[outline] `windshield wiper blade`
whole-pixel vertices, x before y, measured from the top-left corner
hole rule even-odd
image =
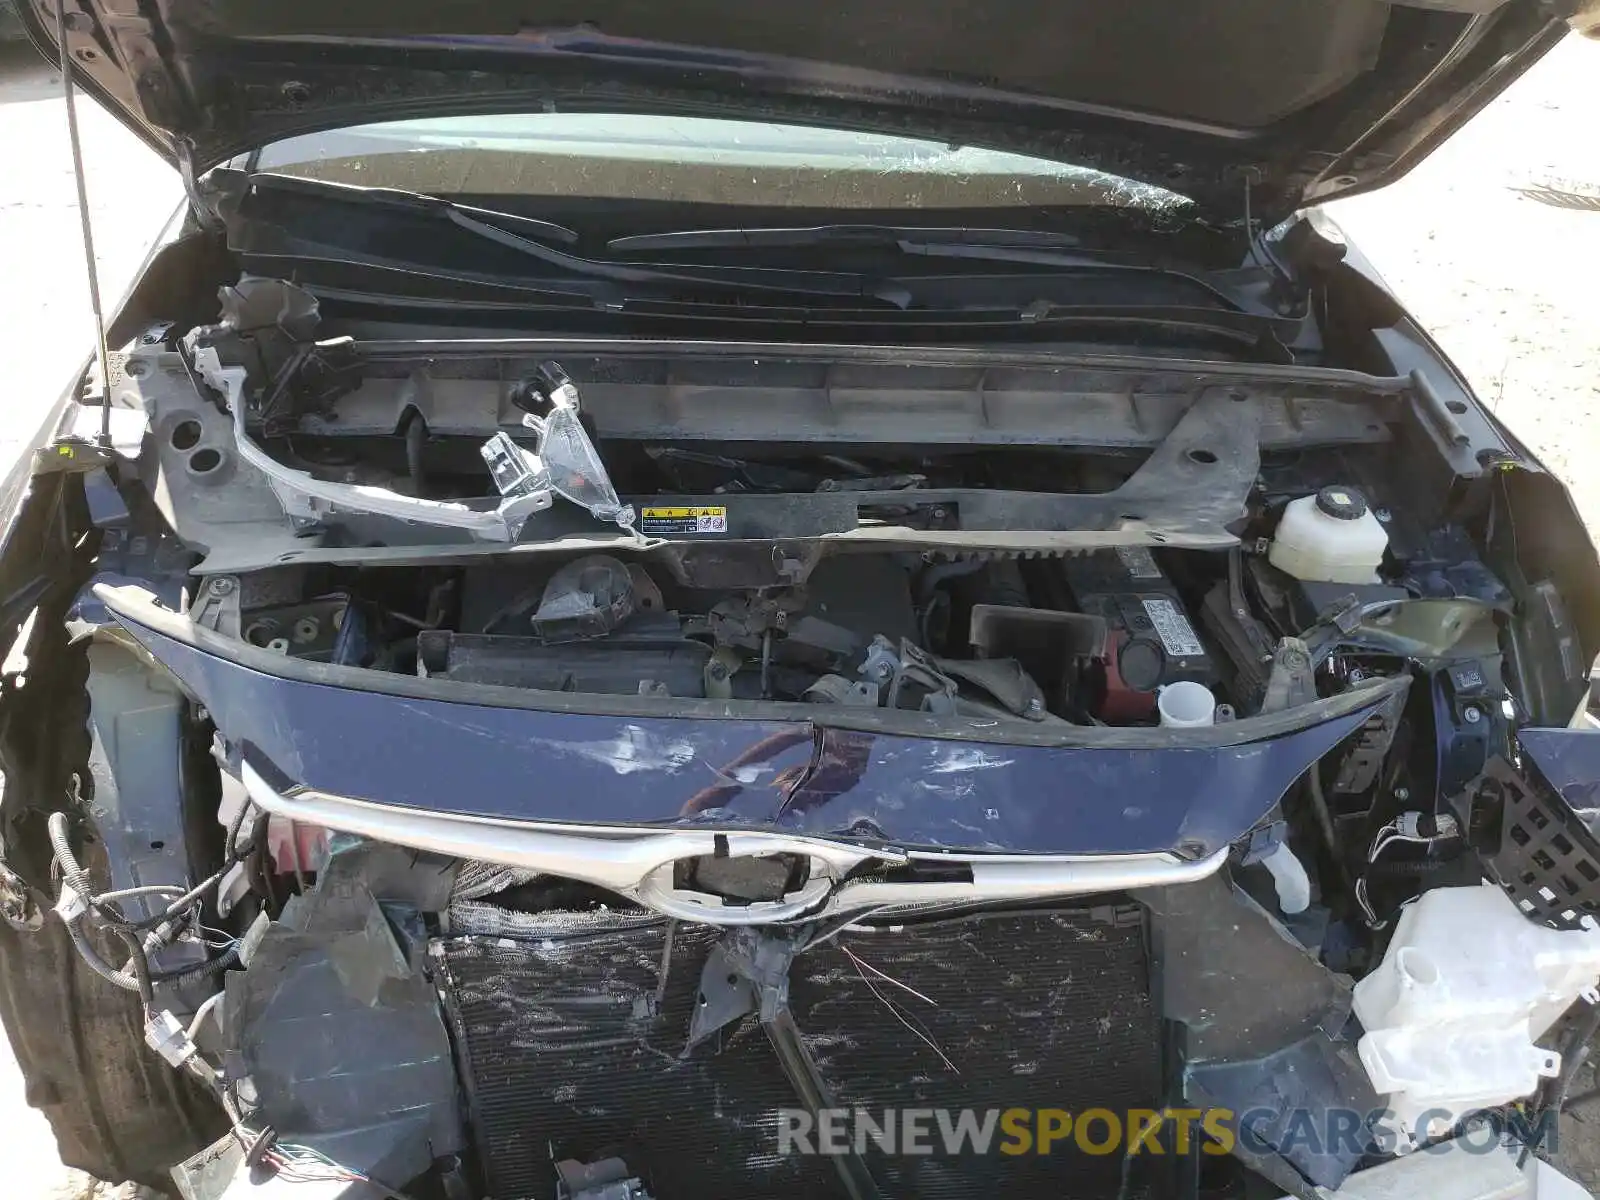
[[[751,247],[775,248],[829,245],[896,246],[908,241],[920,243],[1065,249],[1079,245],[1079,238],[1062,232],[997,228],[931,227],[838,224],[822,226],[685,230],[624,236],[608,240],[607,249],[616,252],[691,250]]]
[[[1232,308],[1242,311],[1257,311],[1260,307],[1227,287],[1194,272],[1156,264],[1129,262],[1082,252],[1067,252],[1035,247],[936,242],[908,239],[898,243],[898,249],[902,254],[936,258],[961,259],[988,263],[1001,262],[1092,272],[1144,274],[1178,280],[1204,290]]]
[[[1260,305],[1199,273],[1152,263],[1134,262],[1089,250],[1076,250],[1078,238],[1046,231],[841,225],[800,228],[694,230],[631,236],[610,240],[608,250],[687,251],[713,249],[776,249],[812,246],[882,248],[910,256],[1010,263],[1091,272],[1151,274],[1182,281],[1209,293],[1232,308],[1242,311],[1260,311]]]
[[[438,196],[387,187],[368,187],[263,171],[244,175],[245,184],[252,187],[262,186],[284,191],[303,192],[336,199],[385,206],[412,212],[430,212],[442,215],[453,214],[473,227],[482,226],[500,233],[510,232],[503,226],[510,226],[520,238],[574,245],[581,239],[577,232],[559,224],[519,214],[457,203]],[[221,169],[211,173],[211,179],[217,179],[226,173]]]
[[[869,292],[815,284],[812,272],[760,271],[760,279],[726,277],[715,280],[685,280],[671,274],[647,274],[621,282],[576,271],[551,276],[473,271],[423,265],[343,248],[289,239],[291,244],[259,248],[229,244],[231,249],[257,273],[272,276],[296,275],[305,286],[344,286],[336,281],[349,278],[352,272],[393,279],[409,289],[423,282],[538,298],[551,297],[561,302],[579,299],[596,310],[616,309],[637,299],[680,297],[684,282],[691,282],[697,290],[718,292],[719,296],[701,301],[709,311],[733,312],[739,305],[727,303],[725,296],[745,296],[745,303],[816,303],[855,303],[884,312],[902,312],[910,307],[912,293],[896,280],[883,280]]]
[[[360,188],[268,175],[249,175],[250,187],[305,192],[338,202],[374,203],[442,219],[463,231],[572,275],[632,284],[691,284],[697,287],[730,291],[781,293],[818,297],[862,297],[904,309],[911,301],[908,290],[899,282],[851,272],[713,265],[641,264],[592,259],[569,253],[484,220],[483,214],[499,219],[503,214],[463,207],[443,199],[420,194]],[[384,266],[399,265],[392,259],[350,249],[340,251],[348,261]],[[229,231],[247,240],[253,217],[234,212]],[[280,227],[291,241],[321,247],[325,244],[297,236],[289,224]],[[230,249],[249,254],[251,247],[236,245],[230,235]]]

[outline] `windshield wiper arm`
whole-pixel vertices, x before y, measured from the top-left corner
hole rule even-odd
[[[385,205],[442,219],[467,233],[573,275],[636,284],[687,284],[721,290],[782,293],[823,297],[863,297],[904,309],[911,301],[904,285],[860,273],[714,265],[640,264],[592,259],[572,254],[482,219],[486,216],[524,220],[513,215],[465,207],[444,199],[421,194],[335,185],[280,176],[249,175],[249,186],[309,193],[338,202]],[[363,261],[377,265],[394,265],[392,261],[353,250],[346,252],[351,261]],[[248,228],[252,217],[235,213],[230,220]],[[296,239],[291,226],[283,226],[292,239]],[[233,246],[230,237],[230,248],[249,252],[247,247]]]
[[[839,224],[807,227],[736,228],[674,231],[624,236],[609,240],[606,249],[616,252],[754,247],[775,248],[829,245],[895,246],[905,242],[1065,249],[1079,245],[1079,238],[1062,232],[995,228],[931,227]]]
[[[931,258],[949,258],[985,262],[1001,262],[1099,272],[1118,272],[1154,275],[1179,280],[1204,290],[1231,307],[1243,311],[1253,311],[1259,307],[1226,287],[1193,272],[1154,264],[1124,262],[1087,253],[1075,253],[1038,247],[927,241],[918,239],[907,239],[897,243],[900,253]]]
[[[1206,291],[1229,306],[1242,311],[1258,311],[1260,306],[1200,274],[1167,266],[1127,261],[1089,251],[1073,251],[1080,243],[1074,236],[1046,231],[841,225],[816,227],[692,230],[613,238],[607,245],[611,251],[684,251],[714,249],[776,249],[811,246],[885,248],[905,255],[1062,268],[1074,270],[1150,274],[1180,280]]]
[[[463,222],[465,227],[507,234],[506,224],[513,227],[519,240],[539,240],[568,245],[576,245],[581,237],[576,231],[552,222],[503,211],[462,204],[433,195],[386,187],[368,187],[262,171],[249,173],[244,179],[249,187],[267,187],[283,191],[303,192],[331,198],[390,207],[406,211],[436,213]],[[225,173],[220,169],[211,173],[214,180]]]

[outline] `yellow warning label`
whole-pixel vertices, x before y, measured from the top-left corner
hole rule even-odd
[[[672,507],[651,506],[642,508],[639,526],[641,532],[648,534],[727,533],[727,508],[722,506],[708,507]]]

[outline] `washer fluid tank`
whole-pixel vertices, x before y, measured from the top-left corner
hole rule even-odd
[[[1498,1106],[1533,1093],[1542,1080],[1560,1072],[1560,1054],[1534,1044],[1577,998],[1593,998],[1600,975],[1600,928],[1557,931],[1530,921],[1501,890],[1487,885],[1440,888],[1425,893],[1403,911],[1382,962],[1354,987],[1353,1008],[1365,1031],[1357,1049],[1376,1091],[1385,1096],[1396,1125],[1408,1136],[1435,1133],[1471,1111]],[[1417,1129],[1426,1113],[1428,1129]]]

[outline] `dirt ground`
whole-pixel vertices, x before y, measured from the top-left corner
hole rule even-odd
[[[1593,457],[1600,448],[1600,219],[1600,141],[1595,128],[1596,73],[1600,71],[1600,44],[1571,37],[1406,178],[1388,189],[1332,205],[1329,210],[1472,383],[1478,394],[1572,489],[1591,532],[1600,529],[1600,476]],[[1528,190],[1558,188],[1574,197],[1563,208],[1528,195]]]
[[[1600,319],[1595,292],[1600,273],[1600,200],[1600,154],[1594,112],[1600,45],[1570,39],[1408,178],[1381,193],[1340,203],[1330,210],[1494,409],[1572,488],[1591,530],[1600,529],[1600,474],[1592,465],[1600,444]],[[59,82],[27,52],[0,52],[0,328],[8,331],[0,415],[0,460],[12,461],[91,344],[91,329]],[[109,300],[119,296],[181,192],[173,172],[90,103],[81,118],[103,291]],[[59,1166],[43,1117],[24,1105],[17,1069],[0,1048],[0,1190],[11,1200],[82,1200],[114,1194]],[[1600,1190],[1600,1101],[1568,1123],[1572,1164],[1592,1191]],[[1569,197],[1561,207],[1529,195],[1543,188]]]

